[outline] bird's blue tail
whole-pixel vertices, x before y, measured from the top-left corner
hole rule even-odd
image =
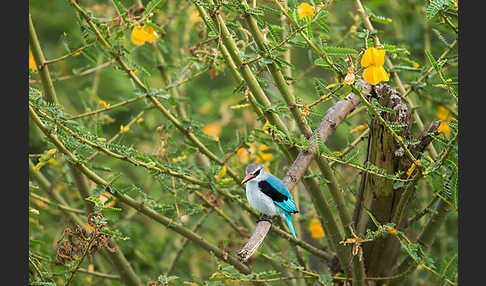
[[[285,217],[286,222],[295,240],[297,240],[297,239],[294,228],[292,223],[292,219],[290,214],[284,211]]]

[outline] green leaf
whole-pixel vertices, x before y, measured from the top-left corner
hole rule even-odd
[[[127,10],[126,8],[121,1],[117,0],[111,0],[112,4],[113,3],[119,14],[120,15],[121,15]]]
[[[164,1],[162,0],[151,0],[146,6],[146,7],[142,15],[144,16],[148,15],[158,7]]]
[[[420,244],[416,243],[412,243],[408,244],[400,240],[401,245],[402,247],[405,251],[415,262],[420,263],[422,260],[420,254],[422,251]]]
[[[329,66],[326,61],[325,62],[323,58],[317,58],[314,62],[315,65],[325,67],[329,67]]]
[[[430,52],[431,51],[425,50],[425,53],[428,59],[431,63],[433,67],[437,73],[440,73],[439,67],[437,62]]]
[[[433,18],[439,11],[443,9],[443,7],[449,4],[450,0],[431,0],[429,5],[427,6],[426,11],[426,18],[429,20]]]
[[[326,53],[328,55],[336,55],[340,56],[353,55],[357,55],[358,53],[358,51],[354,49],[350,48],[337,47],[329,46],[323,46],[322,48]]]

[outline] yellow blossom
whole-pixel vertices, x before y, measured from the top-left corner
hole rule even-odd
[[[199,12],[196,10],[194,10],[191,14],[189,19],[191,23],[201,22],[202,20],[200,16],[199,17]]]
[[[128,126],[120,125],[120,133],[123,133],[129,131],[130,127]]]
[[[361,64],[365,69],[363,75],[364,80],[373,85],[375,85],[380,82],[389,80],[388,74],[383,67],[384,63],[384,59],[386,51],[383,49],[378,49],[371,47],[366,50],[361,59]]]
[[[443,133],[447,137],[451,136],[450,135],[451,129],[450,131],[450,126],[445,122],[441,122],[441,123],[438,128],[437,130]]]
[[[221,169],[218,175],[217,180],[219,182],[220,182],[222,178],[226,173],[227,169],[225,164],[222,169],[221,167]]]
[[[414,68],[418,68],[420,66],[417,62],[413,62],[413,64],[412,64]]]
[[[138,45],[142,45],[146,42],[152,43],[153,41],[159,37],[158,35],[152,27],[147,25],[143,26],[143,27],[139,25],[135,25],[132,31],[131,36],[131,40],[133,44]]]
[[[242,164],[243,163],[247,163],[249,161],[249,157],[248,150],[244,148],[239,148],[236,153],[239,158]]]
[[[29,48],[29,68],[33,70],[37,70],[37,66],[34,59],[32,52],[31,52]]]
[[[54,155],[57,151],[57,149],[53,148],[49,150],[48,149],[47,154],[52,155]]]
[[[356,127],[351,130],[350,129],[350,133],[355,133],[365,129],[368,128],[368,124],[362,124],[364,125],[360,125]]]
[[[103,204],[109,200],[112,196],[110,193],[106,192],[104,192],[104,193],[100,195],[97,197]],[[112,207],[114,206],[116,202],[113,200],[111,201],[107,204],[106,204],[107,206]]]
[[[412,163],[412,164],[409,169],[408,169],[406,173],[409,178],[410,176],[413,172],[416,166],[415,163]]]
[[[298,6],[297,11],[299,19],[301,19],[305,18],[306,20],[311,18],[311,17],[315,16],[314,7],[307,3],[302,3]]]
[[[247,104],[243,104],[230,106],[231,109],[240,109],[245,108],[251,105],[248,103]]]
[[[323,238],[325,235],[323,228],[319,220],[314,218],[314,219],[311,220],[309,229],[313,238]]]
[[[375,85],[382,81],[388,81],[389,79],[388,75],[382,66],[377,66],[371,65],[364,70],[363,75],[364,80],[369,83],[373,85]]]
[[[330,84],[325,87],[328,89],[329,89],[333,87],[337,86],[337,83],[332,83],[334,84]]]
[[[110,106],[111,105],[105,102],[105,101],[100,99],[99,102],[99,104],[103,106],[105,108],[109,108]]]
[[[309,109],[306,107],[304,107],[302,111],[302,115],[304,116],[308,116],[310,113]]]
[[[178,162],[186,159],[187,157],[184,151],[183,153],[182,151],[181,156],[174,158],[172,158],[173,163],[174,162]]]
[[[441,124],[439,126],[437,130],[445,134],[446,137],[449,137],[451,132],[450,127],[447,122],[454,120],[454,118],[450,115],[450,111],[444,106],[439,106],[437,111],[436,118],[440,120],[441,120]]]
[[[385,229],[390,233],[393,235],[397,235],[398,231],[394,228],[389,226],[385,226]]]
[[[263,151],[267,150],[269,147],[265,145],[261,145],[258,149],[258,153],[259,157],[264,161],[267,162],[271,160],[273,156],[273,154],[269,153],[264,153]]]
[[[270,124],[268,120],[267,120],[264,125],[263,128],[264,132],[269,133],[270,131]]]
[[[392,21],[392,19],[390,18],[386,18],[386,21],[389,23],[393,22]]]
[[[90,232],[94,231],[94,228],[87,222],[85,222],[85,225]]]
[[[220,136],[220,135],[222,131],[222,125],[218,122],[214,122],[206,125],[202,130],[204,133],[210,136]]]
[[[91,284],[92,282],[92,277],[89,275],[87,275],[86,279],[87,283]],[[88,267],[88,271],[89,271],[93,272],[94,270],[94,266],[93,264],[89,264]]]
[[[348,238],[344,241],[341,241],[340,243],[345,245],[348,244],[358,244],[364,241],[362,240],[364,239],[357,237],[353,237],[355,238]]]
[[[384,58],[386,51],[383,49],[377,49],[373,47],[371,47],[366,50],[361,59],[361,65],[366,68],[367,67],[371,65],[378,66],[383,66],[384,64]]]

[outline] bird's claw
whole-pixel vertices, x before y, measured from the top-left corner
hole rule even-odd
[[[257,223],[261,221],[266,221],[272,223],[272,217],[264,214],[262,214],[262,215],[257,221]]]

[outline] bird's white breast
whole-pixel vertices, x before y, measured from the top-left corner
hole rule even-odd
[[[281,214],[280,208],[276,205],[274,203],[272,199],[259,190],[258,183],[255,181],[249,181],[246,186],[246,191],[247,199],[251,207],[264,214],[271,216],[275,216]]]

